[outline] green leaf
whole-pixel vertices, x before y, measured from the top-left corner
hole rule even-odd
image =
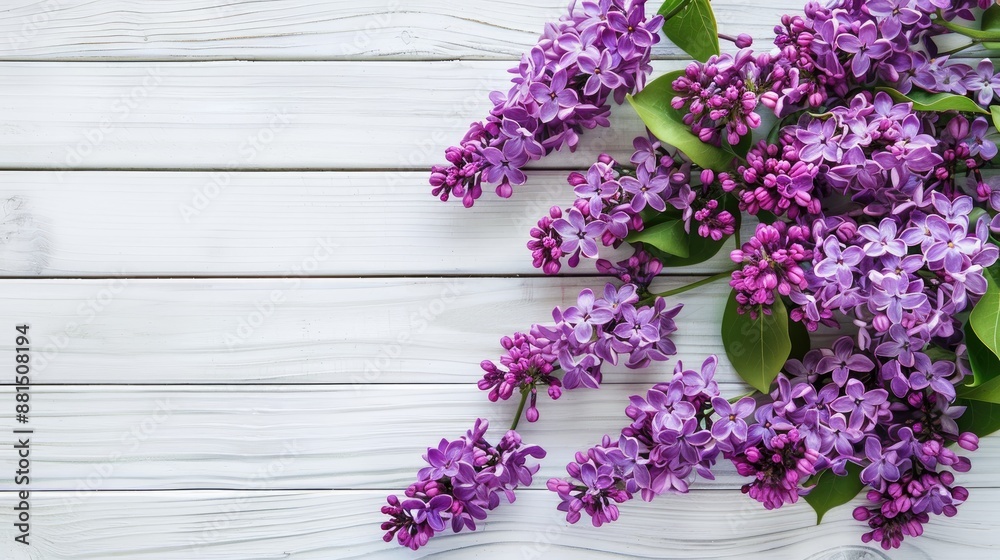
[[[973,374],[972,380],[956,387],[957,392],[959,397],[969,400],[1000,404],[1000,360],[983,342],[975,331],[970,321],[964,328],[966,346]]]
[[[763,393],[768,393],[772,383],[790,355],[792,347],[788,327],[788,314],[780,298],[776,299],[770,314],[758,313],[755,320],[749,313],[739,314],[738,309],[739,305],[735,298],[736,292],[732,291],[722,319],[722,339],[728,358],[741,378],[750,385]]]
[[[991,269],[986,269],[983,274],[987,282],[987,291],[973,309],[969,318],[969,324],[979,339],[996,357],[1000,357],[1000,287]]]
[[[804,498],[817,513],[817,526],[821,523],[823,517],[830,509],[848,503],[857,496],[864,489],[865,485],[860,479],[861,467],[853,463],[848,463],[846,467],[847,472],[846,476],[839,476],[829,470],[823,471],[816,481],[816,485]]]
[[[1000,30],[985,30],[966,27],[937,17],[933,22],[956,33],[975,39],[982,41],[1000,41]]]
[[[733,157],[728,151],[702,142],[682,121],[679,112],[670,106],[670,102],[677,95],[671,84],[683,71],[676,71],[664,75],[651,82],[638,94],[628,97],[629,102],[649,129],[658,139],[678,149],[701,168],[723,171],[731,168]]]
[[[668,220],[668,221],[629,235],[625,240],[630,243],[641,242],[651,246],[667,254],[685,258],[689,256],[689,249],[688,234],[684,230],[684,223],[680,220]]]
[[[1000,105],[991,105],[990,108],[993,123],[996,129],[1000,130]]]
[[[973,400],[960,399],[955,403],[959,406],[965,406],[966,410],[956,421],[961,432],[969,431],[980,437],[984,437],[1000,429],[1000,404]]]
[[[777,216],[771,212],[767,210],[760,210],[756,216],[759,222],[764,224],[771,225],[777,221]]]
[[[730,236],[724,237],[717,241],[699,235],[693,230],[687,236],[688,257],[684,257],[674,254],[670,254],[648,247],[647,248],[655,257],[659,259],[666,268],[682,267],[702,263],[713,257],[724,247]],[[724,195],[721,201],[722,207],[730,212],[736,219],[735,228],[739,230],[741,217],[738,201],[732,195]],[[673,208],[668,207],[668,212]]]
[[[663,28],[664,33],[674,44],[696,59],[703,62],[711,56],[720,54],[717,26],[714,14],[709,0],[666,0],[658,12],[666,18]]]
[[[975,206],[969,213],[969,231],[975,231],[978,221],[981,217],[986,216],[987,218],[987,223],[989,223],[990,218],[988,215],[987,211],[980,206]]]
[[[981,17],[981,29],[984,31],[996,32],[1000,31],[1000,5],[994,4],[984,11]],[[986,42],[982,44],[985,49],[996,50],[1000,49],[1000,42]]]
[[[788,359],[797,359],[801,361],[805,355],[811,348],[811,342],[808,330],[802,322],[794,321],[789,321],[789,335],[791,346],[791,351]]]
[[[947,93],[930,93],[923,90],[915,89],[908,94],[904,94],[894,89],[880,86],[877,90],[887,92],[896,102],[912,102],[914,111],[932,111],[936,112],[952,110],[963,112],[986,114],[988,113],[974,101],[965,96]]]

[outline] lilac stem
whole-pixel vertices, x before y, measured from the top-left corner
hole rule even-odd
[[[730,278],[733,271],[726,271],[691,283],[659,294],[654,294],[655,297],[662,297],[664,298],[680,294],[701,286],[726,278]]]
[[[527,400],[530,393],[530,388],[525,387],[521,392],[521,398],[512,423],[510,429],[511,430],[516,430],[518,424],[521,417]]]

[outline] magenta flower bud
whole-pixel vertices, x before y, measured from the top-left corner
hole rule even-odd
[[[853,510],[853,517],[858,521],[866,521],[870,518],[872,514],[865,506],[859,506]]]
[[[976,451],[979,447],[979,438],[974,433],[968,432],[964,432],[959,435],[958,441],[958,445],[964,449],[970,451]]]
[[[751,36],[745,33],[743,34],[739,34],[736,39],[735,44],[740,49],[746,48],[752,45],[753,40]]]
[[[875,316],[872,322],[873,327],[880,333],[887,332],[891,325],[891,320],[884,314],[880,314]]]
[[[598,156],[598,162],[603,163],[608,165],[612,165],[617,164],[613,157],[607,154],[603,153]]]
[[[953,499],[960,502],[965,502],[968,498],[969,494],[968,490],[964,487],[960,486],[956,486],[951,489]]]
[[[537,407],[528,407],[525,412],[525,418],[530,422],[536,422],[539,418],[539,413]]]
[[[586,184],[587,180],[585,176],[581,173],[577,172],[572,172],[567,176],[567,181],[570,186],[575,187]]]

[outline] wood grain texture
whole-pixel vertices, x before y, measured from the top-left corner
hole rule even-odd
[[[49,169],[57,172],[75,169],[201,169],[218,170],[297,169],[336,170],[346,169],[425,170],[432,164],[444,162],[444,149],[460,140],[471,122],[487,116],[490,90],[509,88],[508,61],[396,62],[241,62],[48,63],[0,62],[0,169]],[[587,131],[576,153],[557,153],[540,161],[539,167],[558,168],[589,166],[600,152],[631,154],[633,138],[645,130],[632,108],[616,107],[613,128]],[[683,66],[681,61],[665,61],[654,64],[657,74]]]
[[[490,194],[471,209],[464,209],[458,200],[445,203],[430,195],[426,172],[235,173],[191,172],[69,172],[56,180],[52,172],[0,172],[0,275],[52,277],[109,276],[288,276],[300,274],[330,276],[445,274],[539,274],[525,246],[530,230],[552,205],[566,207],[575,198],[563,172],[539,170],[528,185],[507,201]],[[677,273],[716,272],[728,268],[732,241],[714,259]],[[585,261],[580,268],[563,267],[565,274],[594,274],[593,261]],[[608,256],[629,252],[604,250]]]
[[[212,489],[378,489],[406,488],[422,465],[421,455],[443,438],[454,439],[464,434],[478,417],[491,418],[491,442],[503,435],[516,407],[516,402],[490,403],[472,382],[461,385],[435,385],[123,387],[35,387],[31,401],[32,452],[31,486],[33,490],[97,491],[113,490]],[[599,443],[603,434],[617,435],[628,420],[624,413],[630,395],[644,393],[649,383],[607,385],[599,390],[571,390],[556,402],[540,399],[541,420],[535,425],[522,421],[518,429],[526,441],[542,446],[548,453],[539,472],[540,479],[565,476],[565,467],[575,453]],[[973,470],[958,477],[959,483],[969,488],[994,487],[1000,472],[1000,440],[988,437],[973,457]],[[697,480],[696,487],[737,489],[746,482],[728,461],[720,461],[715,468],[716,480]],[[0,472],[15,472],[17,458],[13,453],[0,454]],[[727,398],[745,392],[743,384],[723,383],[720,390]],[[5,433],[0,441],[9,450],[19,436]],[[15,490],[12,477],[0,479],[0,490]],[[0,391],[4,402],[13,402],[12,387]]]
[[[604,288],[604,278],[459,278],[315,279],[291,277],[284,279],[139,280],[123,278],[99,280],[0,280],[0,314],[11,324],[29,322],[32,330],[34,383],[130,383],[153,384],[176,383],[334,383],[338,384],[431,383],[473,383],[481,376],[480,361],[500,357],[499,337],[551,321],[552,307],[573,305],[581,288]],[[718,328],[729,287],[719,281],[670,300],[685,306],[678,319],[682,326],[674,337],[681,360],[699,365],[709,353],[723,354]],[[623,367],[609,368],[608,383],[652,380],[673,368],[673,364],[632,372]],[[684,284],[695,278],[678,276],[655,285],[660,291]],[[721,380],[736,381],[727,363],[719,371]],[[0,341],[0,348],[10,348],[12,338]]]
[[[13,543],[12,513],[7,507],[0,511],[0,552],[6,560],[176,560],[180,559],[301,560],[395,559],[430,558],[439,560],[572,558],[582,560],[630,559],[831,560],[860,557],[835,554],[861,550],[864,526],[849,515],[855,503],[832,510],[820,527],[804,502],[767,512],[737,491],[694,490],[688,495],[664,496],[651,503],[631,502],[623,505],[620,521],[597,529],[584,522],[570,526],[555,509],[556,497],[547,491],[523,491],[514,504],[505,504],[493,511],[478,532],[440,535],[417,553],[381,540],[379,507],[384,503],[384,491],[254,491],[100,492],[81,499],[71,493],[38,493],[32,506],[36,522],[31,549]],[[907,538],[902,548],[884,557],[876,547],[867,558],[926,560],[956,557],[971,560],[993,560],[1000,538],[992,518],[1000,489],[975,489],[954,518],[935,518],[920,538]],[[9,501],[8,494],[0,494],[0,500]]]
[[[132,2],[128,0],[42,0],[6,6],[0,25],[0,60],[83,59],[87,60],[214,59],[296,60],[363,59],[445,59],[464,58],[517,59],[535,43],[545,23],[563,15],[570,0],[495,2],[476,0],[457,3],[440,0],[367,0],[363,2],[342,0],[176,0],[156,2]],[[722,34],[750,33],[767,45],[781,13],[801,11],[801,0],[778,0],[763,6],[750,6],[737,0],[716,0],[713,4]],[[655,50],[656,57],[688,57],[665,40]],[[659,7],[659,1],[650,1],[651,11]]]

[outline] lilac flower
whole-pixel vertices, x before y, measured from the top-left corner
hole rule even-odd
[[[839,386],[843,386],[847,383],[851,372],[864,373],[872,371],[875,367],[875,363],[863,353],[855,353],[856,347],[853,340],[849,337],[841,337],[834,343],[832,355],[825,356],[820,359],[816,367],[817,371],[823,373],[832,373],[832,380]]]
[[[892,274],[883,275],[874,271],[870,275],[875,288],[872,293],[868,306],[873,311],[884,311],[892,323],[901,323],[903,312],[916,309],[927,305],[927,296],[918,290],[921,280],[910,281],[903,277]]]
[[[475,521],[485,519],[488,511],[497,508],[503,495],[509,502],[514,502],[514,491],[521,485],[530,485],[532,478],[539,468],[537,464],[527,464],[529,458],[542,459],[546,452],[539,447],[523,444],[519,435],[511,429],[495,447],[482,438],[489,427],[484,419],[477,419],[472,430],[461,438],[453,441],[442,440],[437,448],[429,448],[425,458],[430,466],[418,472],[418,480],[405,491],[407,499],[402,501],[394,495],[389,496],[382,512],[391,518],[380,526],[385,530],[384,541],[389,542],[395,537],[399,544],[415,550],[426,544],[432,536],[445,530],[450,519],[454,533],[465,528],[476,530]]]
[[[579,99],[576,91],[567,88],[568,77],[566,71],[562,69],[553,74],[550,84],[535,82],[531,84],[529,90],[532,96],[540,105],[540,120],[544,123],[548,123],[560,115],[565,116],[579,105]]]
[[[869,242],[864,245],[864,251],[866,255],[874,257],[880,256],[886,253],[900,257],[905,256],[907,251],[906,244],[901,240],[897,239],[897,223],[891,218],[884,218],[880,223],[878,228],[867,224],[863,225],[858,228],[858,234]]]
[[[606,50],[599,53],[601,54],[584,52],[578,59],[580,70],[585,74],[590,75],[582,92],[587,95],[596,95],[603,87],[614,89],[622,85],[623,81],[622,77],[613,70],[612,54]]]
[[[636,177],[622,177],[620,181],[622,188],[633,195],[631,206],[632,211],[639,212],[644,209],[647,205],[659,212],[665,211],[666,205],[662,195],[669,186],[669,177],[658,175],[653,176],[645,167],[639,167],[636,171]]]
[[[563,319],[571,324],[575,324],[574,333],[578,342],[582,344],[590,341],[594,333],[594,328],[607,323],[613,319],[615,314],[610,308],[599,305],[595,306],[595,295],[590,289],[584,289],[579,294],[577,306],[568,308],[563,312]]]
[[[809,122],[807,128],[796,130],[795,134],[798,141],[805,145],[803,149],[799,151],[799,158],[807,162],[818,163],[825,159],[831,162],[839,162],[843,152],[838,124],[834,118],[824,120],[814,119]]]
[[[752,397],[744,397],[734,404],[721,397],[715,397],[711,400],[715,413],[721,418],[712,425],[711,435],[721,442],[731,439],[737,442],[747,441],[748,427],[744,419],[752,414],[757,406]]]
[[[846,289],[851,287],[854,281],[854,270],[864,257],[864,252],[861,248],[854,246],[843,248],[839,240],[834,236],[828,236],[821,245],[826,258],[817,263],[814,270],[816,275],[825,278],[836,278],[841,288]]]
[[[861,78],[866,75],[873,61],[880,60],[888,55],[892,50],[891,43],[885,39],[879,38],[876,24],[870,20],[862,24],[856,35],[845,33],[838,36],[836,40],[836,46],[846,52],[853,54],[851,68],[855,77]]]
[[[925,224],[934,240],[926,250],[925,257],[929,263],[942,262],[944,270],[951,272],[960,272],[966,259],[972,255],[979,247],[979,241],[972,237],[968,237],[964,227],[958,224],[948,224],[941,216],[933,215],[928,217]]]
[[[870,464],[864,468],[860,476],[862,482],[880,487],[886,483],[900,480],[900,469],[895,463],[898,459],[895,451],[889,451],[883,454],[883,448],[878,438],[870,437],[865,440],[865,452]]]
[[[623,103],[626,95],[642,88],[650,70],[651,47],[659,40],[658,32],[664,19],[660,16],[646,17],[645,1],[602,0],[596,4],[587,1],[578,8],[574,2],[566,16],[546,27],[538,42],[512,70],[512,85],[507,93],[493,92],[490,96],[493,107],[486,119],[473,124],[458,146],[447,148],[445,155],[449,165],[432,166],[430,180],[433,194],[444,201],[459,196],[466,207],[471,207],[481,195],[483,183],[497,183],[497,195],[509,197],[514,187],[527,181],[523,169],[525,165],[563,147],[576,148],[582,130],[609,125],[610,102]]]
[[[870,0],[866,4],[869,14],[881,18],[879,29],[884,38],[890,40],[895,39],[903,29],[914,25],[924,17],[921,12],[913,8],[914,0]]]
[[[913,367],[916,359],[915,354],[923,345],[923,340],[916,339],[918,343],[914,349],[914,341],[901,324],[893,324],[888,330],[889,339],[881,343],[875,350],[876,356],[895,358],[901,366],[908,367]]]
[[[993,63],[990,59],[983,59],[974,70],[970,70],[968,74],[962,79],[962,84],[972,93],[976,93],[975,98],[978,103],[986,108],[1000,91],[1000,76],[995,75]]]
[[[870,421],[874,422],[878,416],[880,410],[884,407],[888,397],[888,392],[883,389],[874,389],[866,391],[864,384],[856,379],[849,379],[844,388],[845,395],[834,400],[830,405],[832,410],[853,416],[858,415]]]
[[[571,208],[565,216],[554,221],[552,227],[562,237],[561,252],[567,254],[572,254],[579,250],[585,257],[595,258],[598,254],[597,238],[604,233],[606,226],[603,222],[595,221],[588,223],[581,212],[575,208]]]
[[[642,343],[654,342],[659,339],[659,333],[657,328],[652,324],[653,316],[653,310],[648,308],[638,309],[631,305],[622,306],[622,321],[614,330],[615,335],[624,339],[634,346],[637,346]]]
[[[504,183],[504,187],[498,187],[498,194],[505,198],[510,196],[509,185],[522,185],[526,179],[526,175],[519,169],[527,162],[527,156],[522,153],[515,152],[511,149],[503,151],[493,147],[483,149],[483,157],[491,165],[484,173],[483,177],[487,182]]]

